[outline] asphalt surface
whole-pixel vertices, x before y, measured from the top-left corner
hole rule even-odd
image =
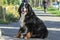
[[[60,31],[58,30],[56,32],[56,29],[59,29],[60,29],[60,17],[53,17],[53,15],[47,16],[48,15],[42,16],[39,15],[38,17],[42,20],[43,20],[43,21],[45,24],[47,28],[56,28],[55,30],[48,30],[49,32],[48,39],[51,40],[60,40]],[[6,29],[2,29],[3,35],[13,37],[15,37],[19,29],[8,29],[4,28]],[[19,22],[14,22],[16,23],[6,24],[0,24],[0,28],[1,26],[5,27],[3,26],[8,27],[20,27],[20,26]],[[34,11],[37,13],[38,13],[38,11]],[[39,12],[40,14],[40,11]],[[42,12],[41,11],[41,13],[42,13]]]

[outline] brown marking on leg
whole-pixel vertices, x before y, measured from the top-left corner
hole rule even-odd
[[[17,36],[16,34],[16,38],[20,38],[21,34],[21,32],[18,32]]]
[[[31,32],[28,32],[24,38],[30,38],[31,36]]]

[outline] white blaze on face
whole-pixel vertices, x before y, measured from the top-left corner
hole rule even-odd
[[[26,3],[24,3],[24,8],[23,6],[24,9],[24,13],[26,10],[26,6],[25,8]]]
[[[25,25],[24,21],[26,13],[22,14],[24,13],[21,13],[20,22],[21,27],[23,27]]]

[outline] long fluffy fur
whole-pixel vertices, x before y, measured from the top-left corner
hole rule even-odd
[[[42,38],[43,39],[47,37],[48,35],[48,31],[43,21],[37,17],[29,4],[27,4],[28,6],[28,12],[25,16],[24,22],[26,27],[28,28],[27,32],[31,32],[32,34],[31,38]],[[18,11],[20,15],[21,18],[21,8],[23,4],[24,3],[22,3],[19,8]],[[20,30],[21,32],[21,29]]]

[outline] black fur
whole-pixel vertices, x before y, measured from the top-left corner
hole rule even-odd
[[[48,35],[48,31],[43,21],[37,17],[29,4],[27,2],[26,6],[27,4],[28,12],[25,16],[25,21],[24,19],[25,25],[28,29],[28,32],[31,32],[32,34],[31,38],[42,38],[43,39],[47,37]],[[18,11],[20,15],[21,18],[21,7],[25,4],[22,3],[19,8]]]

